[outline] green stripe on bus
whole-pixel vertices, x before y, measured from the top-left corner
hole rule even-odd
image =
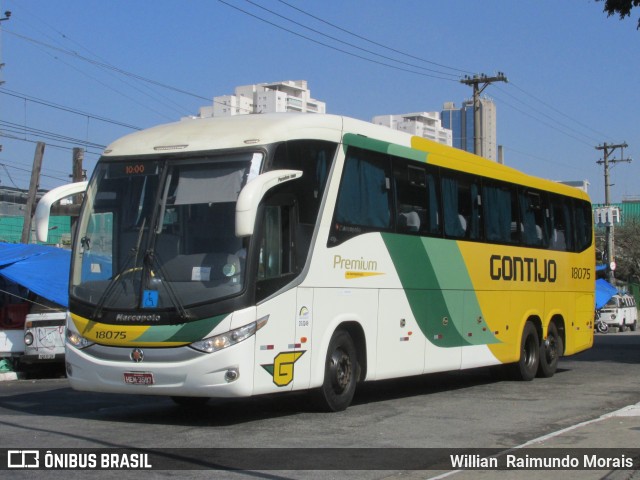
[[[415,319],[428,341],[437,346],[444,347],[456,347],[470,345],[480,345],[499,342],[486,324],[460,251],[455,241],[382,233],[382,237],[390,254]]]
[[[374,139],[365,136],[352,134],[345,134],[343,137],[343,143],[345,146],[352,146],[408,159],[426,163],[428,154],[427,152],[416,150],[411,148]]]
[[[222,320],[229,315],[224,314],[213,317],[176,325],[160,325],[151,327],[136,340],[143,342],[172,342],[191,343],[205,338]]]

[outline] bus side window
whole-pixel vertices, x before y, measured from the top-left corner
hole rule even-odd
[[[586,202],[574,200],[574,207],[576,231],[576,250],[580,252],[584,250],[590,246],[592,241],[592,224],[593,226],[592,212],[590,205]]]
[[[476,240],[481,238],[481,200],[478,181],[467,175],[459,175],[443,174],[441,181],[445,236],[452,238],[469,239]]]
[[[426,235],[440,235],[439,210],[439,204],[434,173],[427,171],[427,167],[423,165],[413,165],[399,158],[393,158],[397,213],[397,232],[404,233]]]
[[[350,147],[346,157],[334,216],[333,229],[328,242],[329,246],[336,245],[360,234],[379,231],[388,231],[392,228],[391,203],[391,188],[390,179],[387,173],[388,163],[388,156],[384,154]]]
[[[539,192],[520,190],[519,194],[520,216],[522,220],[523,228],[522,227],[523,243],[526,246],[543,247],[548,247],[548,235],[547,228],[548,224],[545,220],[545,215],[548,210],[547,202],[544,196]]]
[[[515,193],[515,189],[505,184],[497,184],[484,183],[482,192],[485,234],[485,239],[489,242],[503,243],[512,244],[518,242],[520,237],[520,223],[518,218],[517,205],[517,199]]]
[[[550,248],[555,250],[566,251],[574,251],[572,216],[570,200],[557,196],[551,198],[552,226],[550,241]]]

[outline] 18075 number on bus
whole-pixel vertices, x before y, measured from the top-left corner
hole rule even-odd
[[[580,279],[578,280],[587,279],[591,279],[591,270],[590,268],[578,267],[572,267],[571,270],[571,278],[574,279]]]

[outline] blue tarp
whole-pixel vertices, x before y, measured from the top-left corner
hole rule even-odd
[[[617,289],[605,280],[603,279],[597,279],[596,282],[596,309],[602,308],[612,297],[618,293]]]
[[[64,307],[68,307],[68,288],[70,265],[70,251],[59,248],[41,245],[0,243],[0,275],[28,289],[32,292]]]

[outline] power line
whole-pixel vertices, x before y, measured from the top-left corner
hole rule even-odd
[[[0,93],[6,95],[22,99],[29,102],[49,107],[55,109],[79,115],[85,117],[134,130],[141,130],[141,128],[136,126],[115,120],[78,110],[31,96],[3,88],[0,88]]]
[[[124,84],[151,99],[166,106],[183,115],[184,111],[183,106],[178,104],[162,94],[155,92],[162,100],[157,99],[147,91],[142,89],[120,77],[113,77]],[[58,35],[65,41],[73,44],[104,63],[109,64],[106,60],[70,37],[39,17],[23,5],[20,8],[28,12],[30,16],[42,23]],[[25,16],[21,16],[18,23],[24,23],[62,47],[64,44],[23,19]],[[106,86],[127,98],[132,99],[119,90]],[[93,79],[104,85],[103,83],[90,76]],[[162,114],[153,109],[152,110],[162,116]],[[135,102],[145,107],[151,108],[137,102]],[[109,74],[113,75],[113,71]]]
[[[458,80],[437,76],[400,67],[376,60],[330,45],[294,31],[267,20],[251,13],[243,9],[233,5],[223,0],[218,0],[219,2],[245,14],[279,29],[309,41],[325,47],[345,54],[357,58],[376,64],[402,71],[422,76],[455,82]]]
[[[309,13],[283,0],[277,0],[281,3],[303,14],[323,23],[350,35],[382,48],[405,56],[417,60],[436,66],[456,71],[460,73],[469,74],[472,72],[445,65],[407,53],[385,45],[365,37],[357,34]]]
[[[199,95],[143,76],[125,70],[118,67],[95,60],[66,49],[54,46],[38,40],[5,29],[3,31],[16,37],[31,43],[47,48],[84,61],[97,66],[114,71],[125,76],[132,78],[179,93],[203,100],[210,101],[210,98]]]
[[[511,81],[511,85],[524,94],[552,110],[584,128],[596,134],[600,137],[606,137],[608,136],[590,127],[576,119],[568,115],[555,107],[535,96],[527,92],[516,84]]]
[[[79,139],[48,131],[21,125],[3,120],[0,120],[0,125],[3,125],[7,131],[14,133],[21,133],[33,135],[42,138],[46,138],[61,141],[64,143],[68,143],[77,145],[81,145],[90,148],[105,149],[105,145],[95,143]]]
[[[31,172],[31,168],[21,168],[14,165],[9,165],[4,163],[0,163],[3,168],[9,177],[13,185],[17,188],[19,188],[12,179],[8,169],[9,168],[30,174]],[[58,177],[51,175],[45,174],[41,174],[42,177],[45,177],[66,182],[69,180],[66,178]]]
[[[300,27],[335,41],[339,42],[339,43],[375,56],[411,67],[443,75],[455,76],[456,78],[460,75],[451,73],[430,69],[389,57],[344,41],[315,29],[309,27],[260,5],[251,0],[245,0],[246,2],[251,4],[278,17],[288,21]]]

